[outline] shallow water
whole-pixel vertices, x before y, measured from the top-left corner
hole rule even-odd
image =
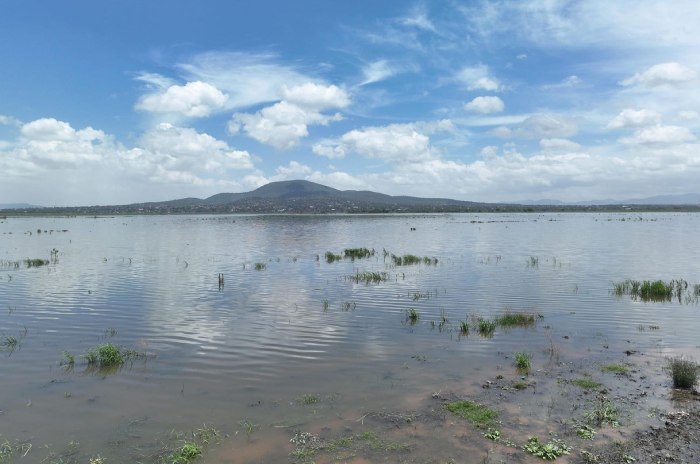
[[[550,362],[544,350],[555,339],[563,357],[572,362],[589,358],[616,361],[629,346],[656,359],[679,353],[698,357],[698,303],[677,301],[648,303],[611,295],[612,282],[628,279],[681,279],[700,284],[700,215],[688,214],[534,214],[454,215],[335,216],[170,216],[83,218],[10,218],[0,222],[0,333],[20,339],[18,349],[1,352],[0,439],[30,440],[36,448],[64,449],[70,441],[79,442],[81,456],[100,454],[116,462],[128,462],[173,430],[188,430],[213,424],[238,442],[222,446],[213,462],[287,462],[289,436],[283,427],[300,425],[319,430],[341,420],[353,422],[369,410],[413,410],[435,391],[477,392],[486,378],[501,370],[510,371],[508,357],[518,350],[532,352],[535,369]],[[506,310],[534,312],[542,316],[534,328],[497,329],[494,337],[460,336],[456,323],[474,316],[490,317]],[[106,342],[148,353],[146,360],[137,359],[112,373],[89,370],[80,355]],[[376,249],[373,258],[326,263],[323,254],[354,247]],[[438,265],[393,266],[383,252],[438,257]],[[386,282],[366,285],[348,279],[358,271],[384,271],[390,276]],[[58,249],[58,260],[42,267],[10,266],[6,262],[34,258],[49,259],[52,249]],[[247,419],[259,426],[248,440],[242,437],[240,421]],[[72,371],[60,365],[64,350],[76,355]],[[319,403],[310,407],[297,401],[304,395],[317,395]],[[412,308],[420,313],[420,319],[412,326],[405,313]],[[22,463],[45,458],[34,450]],[[544,419],[535,414],[527,420],[540,425]],[[218,285],[218,273],[225,275],[223,289]]]

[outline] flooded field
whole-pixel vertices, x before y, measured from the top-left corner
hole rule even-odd
[[[664,419],[662,414],[687,408],[695,397],[674,391],[666,367],[670,356],[699,360],[700,215],[687,214],[531,214],[453,215],[331,216],[169,216],[73,218],[8,218],[0,221],[0,445],[0,462],[72,463],[189,462],[229,463],[374,462],[459,463],[540,462],[538,442],[560,452],[559,462],[593,462],[596,449]],[[669,297],[649,298],[632,293],[634,280],[674,283]],[[620,445],[619,462],[630,462],[636,451]]]

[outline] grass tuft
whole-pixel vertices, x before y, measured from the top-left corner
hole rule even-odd
[[[446,409],[459,417],[467,420],[478,426],[490,425],[498,416],[498,412],[486,406],[467,400],[462,400],[449,403],[445,405]]]
[[[511,312],[509,311],[505,313],[496,317],[494,321],[498,326],[505,327],[528,327],[534,325],[536,319],[535,314],[531,313],[517,312]]]
[[[515,360],[514,362],[516,367],[520,370],[525,371],[529,371],[531,364],[531,355],[525,352],[516,352],[515,355]]]
[[[695,362],[681,358],[674,358],[669,360],[668,367],[670,371],[674,388],[685,389],[692,389],[697,382],[698,374],[698,366]]]
[[[490,337],[494,334],[496,327],[496,322],[479,317],[477,320],[477,325],[478,333],[483,336]]]

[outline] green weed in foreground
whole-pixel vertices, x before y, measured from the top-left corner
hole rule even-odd
[[[460,321],[459,326],[461,336],[462,335],[468,335],[469,333],[469,324],[465,321]]]
[[[325,256],[326,262],[330,264],[336,261],[340,261],[344,258],[340,255],[335,254],[329,251],[328,250],[325,254]]]
[[[145,352],[141,352],[134,350],[121,348],[110,343],[100,345],[93,349],[87,352],[84,356],[89,366],[95,366],[101,368],[105,368],[121,366],[128,360],[132,360],[136,358],[146,358]],[[74,359],[70,353],[64,352],[64,357],[70,364],[71,358],[74,362]]]
[[[297,397],[297,402],[298,402],[304,405],[308,405],[317,404],[320,400],[318,396],[319,395],[311,394],[305,394],[298,398]]]
[[[544,460],[554,460],[558,457],[569,454],[572,448],[565,444],[562,440],[554,439],[547,443],[546,444],[540,443],[538,437],[531,437],[523,447],[523,450],[533,455],[541,458]]]
[[[584,424],[577,428],[576,431],[577,436],[578,436],[583,439],[592,440],[593,438],[597,433],[591,426],[587,425]]]
[[[674,388],[685,389],[692,389],[697,382],[698,374],[698,366],[695,362],[681,358],[674,358],[670,360],[669,359],[668,368],[671,374],[673,385]]]
[[[427,257],[429,256],[421,257],[416,255],[408,254],[401,256],[397,256],[392,254],[391,257],[392,261],[395,266],[402,266],[420,264],[422,263],[426,265],[437,265],[438,259],[434,257]]]
[[[256,262],[254,265],[254,269],[258,271],[261,271],[266,269],[267,268],[267,264],[263,262]]]
[[[490,424],[498,417],[498,412],[486,406],[467,400],[451,402],[446,405],[446,409],[459,417],[467,420],[478,426],[482,426]]]
[[[608,424],[614,427],[619,426],[619,410],[608,398],[603,395],[599,395],[592,410],[585,414],[585,417],[588,422],[599,427],[604,424]]]
[[[525,352],[516,352],[514,358],[514,363],[516,367],[520,370],[524,371],[528,371],[531,366],[531,355]]]
[[[479,334],[483,336],[490,337],[494,334],[496,327],[496,322],[488,320],[481,317],[477,319],[477,326]]]
[[[8,351],[13,352],[19,345],[19,341],[16,337],[12,336],[8,336],[2,335],[4,336],[0,336],[0,351]]]
[[[601,383],[593,381],[594,380],[583,378],[585,379],[574,379],[570,381],[570,383],[580,388],[588,390],[595,389],[602,387]]]
[[[174,464],[185,464],[189,463],[193,461],[202,454],[202,450],[200,446],[195,443],[190,442],[186,442],[172,456]]]
[[[406,311],[406,318],[411,324],[411,325],[415,324],[419,320],[420,316],[419,312],[412,308]]]
[[[601,371],[623,375],[627,374],[629,367],[627,364],[619,363],[612,363],[601,366]]]

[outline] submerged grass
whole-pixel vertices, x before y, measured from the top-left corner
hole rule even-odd
[[[506,313],[496,316],[494,322],[499,326],[508,328],[509,327],[528,327],[534,325],[536,320],[536,316],[534,313],[516,312],[507,311]]]
[[[340,261],[344,258],[340,255],[335,254],[329,251],[328,250],[325,254],[325,256],[326,262],[330,264],[336,261]]]
[[[496,322],[479,317],[477,320],[477,325],[478,333],[483,336],[488,337],[492,337],[495,331],[496,327]]]
[[[365,248],[350,248],[344,250],[344,257],[352,260],[366,258],[374,256],[376,250],[372,249],[372,250]]]
[[[514,356],[514,363],[517,368],[522,371],[529,371],[531,364],[531,355],[525,352],[517,352]]]
[[[486,406],[467,400],[462,400],[449,403],[444,406],[447,410],[461,418],[465,419],[478,426],[484,426],[492,424],[498,416],[498,412]]]
[[[367,284],[374,283],[379,283],[384,282],[388,280],[389,274],[385,272],[380,272],[362,271],[364,272],[357,271],[355,275],[349,276],[349,279],[356,283],[363,283]]]
[[[668,282],[661,280],[631,280],[629,279],[621,282],[613,283],[613,287],[612,291],[616,296],[629,295],[644,301],[669,301],[675,298],[681,303],[685,294],[688,297],[697,297],[700,293],[695,293],[700,291],[696,283],[690,290],[688,282],[682,279],[675,279]]]
[[[629,367],[627,364],[619,363],[613,363],[609,364],[601,365],[601,371],[606,372],[613,373],[621,375],[624,375],[628,373]]]
[[[111,343],[99,345],[89,351],[83,356],[86,360],[89,367],[107,368],[120,366],[128,360],[146,357],[146,353],[119,347]],[[64,358],[68,361],[68,365],[72,365],[71,361],[74,362],[74,357],[70,353],[64,352]]]
[[[570,383],[580,388],[587,390],[597,389],[602,387],[602,384],[587,378],[583,378],[579,379],[574,379],[570,381]]]
[[[408,254],[401,256],[393,255],[392,253],[391,257],[392,261],[395,266],[399,266],[420,264],[422,263],[426,265],[437,265],[438,259],[434,257],[430,257],[426,256],[422,257],[412,254]]]
[[[36,258],[34,259],[26,259],[25,258],[24,263],[28,268],[35,267],[40,267],[49,264],[49,260],[39,259],[40,258]]]

